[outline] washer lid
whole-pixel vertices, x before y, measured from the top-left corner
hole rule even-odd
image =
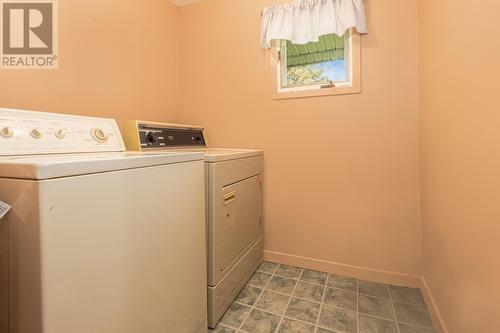
[[[105,172],[154,166],[199,160],[203,160],[204,156],[202,152],[192,152],[179,151],[175,152],[149,153],[128,152],[73,154],[41,155],[0,157],[0,178],[10,178],[40,180]]]

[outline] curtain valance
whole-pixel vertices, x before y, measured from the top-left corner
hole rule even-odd
[[[367,33],[367,30],[364,5],[364,0],[295,0],[288,4],[274,6],[265,8],[262,13],[261,30],[261,47],[265,49],[270,48],[272,40],[276,40],[283,39],[288,40],[295,44],[304,44],[310,42],[317,42],[320,36],[334,33],[340,37],[349,29],[355,27],[358,33]]]

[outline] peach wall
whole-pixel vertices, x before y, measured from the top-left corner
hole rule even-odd
[[[494,1],[436,0],[420,0],[420,133],[421,155],[423,244],[424,254],[424,276],[450,332],[456,333],[469,332],[498,332],[500,324],[500,286],[499,282],[500,268],[498,255],[500,251],[500,102],[499,98],[500,50],[498,18],[500,3]]]
[[[270,73],[269,54],[259,49],[260,20],[259,10],[273,2],[268,0],[207,0],[201,3],[181,9],[182,62],[181,121],[202,124],[208,127],[209,143],[213,146],[256,147],[265,149],[265,224],[266,250],[371,268],[419,275],[421,271],[421,232],[419,216],[419,198],[417,129],[417,1],[380,0],[367,2],[371,33],[362,38],[363,94],[288,100],[271,100],[268,82]]]
[[[142,118],[156,120],[172,120],[179,110],[179,9],[166,0],[150,0],[146,1],[128,0],[67,0],[59,1],[59,35],[60,62],[58,70],[24,71],[0,70],[0,107],[20,108],[56,112],[119,118]]]
[[[420,131],[424,278],[450,332],[494,332],[498,326],[500,288],[495,278],[500,275],[498,261],[500,230],[500,151],[495,144],[499,141],[500,103],[495,98],[498,88],[500,48],[496,38],[499,3],[490,1],[440,0],[367,0],[370,33],[362,38],[363,94],[291,100],[271,100],[269,86],[269,54],[259,49],[259,9],[281,0],[208,0],[179,10],[165,0],[85,0],[60,1],[60,69],[55,71],[0,71],[0,106],[119,118],[140,118],[161,121],[181,121],[206,125],[212,146],[258,147],[266,150],[265,218],[266,222],[266,249],[278,254],[291,255],[382,270],[420,275],[422,271],[422,239],[420,222],[417,111],[420,102]],[[417,2],[420,14],[417,32]]]

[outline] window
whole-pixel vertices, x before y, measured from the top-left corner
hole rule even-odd
[[[274,98],[290,98],[353,93],[360,92],[360,53],[359,36],[349,30],[343,37],[332,34],[321,36],[318,42],[312,42],[301,45],[293,44],[289,41],[281,40],[275,48],[276,57],[273,84]]]

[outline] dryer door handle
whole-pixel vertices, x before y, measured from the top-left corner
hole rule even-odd
[[[224,194],[224,205],[227,205],[236,200],[236,192],[234,191],[226,194]]]

